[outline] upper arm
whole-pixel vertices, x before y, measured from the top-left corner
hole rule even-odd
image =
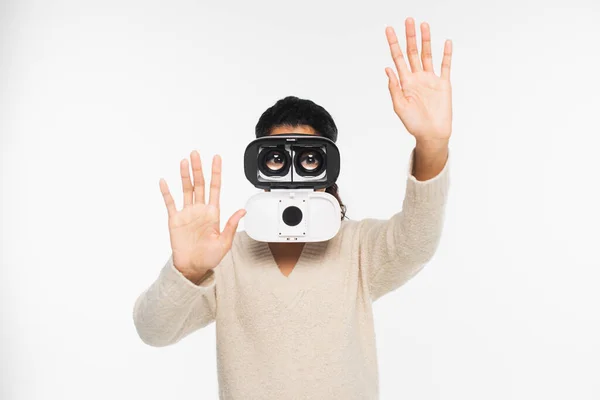
[[[411,174],[406,181],[406,192],[401,211],[395,214],[387,220],[367,219],[360,221],[357,226],[359,261],[360,267],[365,273],[372,299],[376,299],[402,285],[414,276],[433,256],[438,246],[441,236],[449,184],[448,162],[443,170],[435,177],[426,181],[417,181]]]

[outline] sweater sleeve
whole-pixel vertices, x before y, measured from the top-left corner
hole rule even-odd
[[[398,288],[418,273],[433,256],[437,248],[443,228],[445,206],[448,196],[450,155],[441,172],[436,176],[426,181],[418,181],[412,174],[414,155],[414,149],[410,157],[406,190],[402,210],[387,220],[367,219],[360,221],[358,225],[360,266],[366,273],[372,301]]]
[[[133,310],[133,320],[138,334],[143,342],[151,346],[160,347],[174,344],[191,333],[206,326],[216,319],[216,276],[219,266],[212,270],[211,275],[203,281],[200,285],[196,285],[183,276],[173,265],[172,253],[156,280],[143,292],[136,299]],[[227,254],[224,259],[228,258]]]

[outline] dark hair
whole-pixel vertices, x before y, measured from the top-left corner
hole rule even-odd
[[[295,96],[288,96],[279,100],[262,114],[257,123],[255,129],[255,133],[257,138],[270,135],[272,129],[282,126],[296,127],[302,125],[306,125],[311,127],[320,135],[328,138],[336,143],[338,133],[336,125],[330,113],[321,106],[308,99],[302,99]],[[341,209],[341,219],[343,220],[346,216],[346,207],[340,198],[338,185],[336,183],[326,188],[326,192],[334,196],[339,202]]]

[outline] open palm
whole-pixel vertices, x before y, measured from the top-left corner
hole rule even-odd
[[[218,155],[213,158],[209,200],[208,204],[205,203],[205,184],[200,156],[196,150],[190,154],[193,174],[193,183],[190,176],[188,159],[181,160],[180,169],[183,188],[184,205],[182,209],[178,211],[164,179],[160,179],[160,187],[169,216],[168,222],[174,266],[186,276],[196,278],[204,274],[210,269],[216,267],[230,249],[239,222],[245,213],[244,209],[239,210],[230,217],[223,231],[220,230],[220,216],[219,203],[221,184],[221,160]]]
[[[406,63],[396,35],[392,27],[386,27],[386,35],[394,62],[399,76],[399,80],[392,68],[386,68],[386,73],[389,79],[389,90],[392,98],[394,110],[402,121],[409,133],[419,141],[425,143],[447,142],[451,134],[452,118],[452,100],[450,78],[450,67],[452,51],[452,43],[448,40],[445,44],[440,77],[435,74],[432,62],[430,29],[427,23],[421,24],[422,44],[421,58],[417,48],[415,24],[413,18],[406,18],[406,27],[407,53],[410,66],[410,71]]]

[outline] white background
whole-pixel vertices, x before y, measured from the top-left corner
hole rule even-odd
[[[151,348],[137,337],[131,315],[135,298],[154,280],[169,254],[167,217],[157,181],[164,176],[181,206],[178,162],[198,148],[207,169],[215,152],[223,156],[222,222],[257,191],[243,176],[242,155],[261,113],[287,94],[311,99],[329,110],[338,125],[343,168],[338,182],[351,218],[388,217],[401,209],[409,153],[415,143],[392,110],[384,67],[393,67],[384,32],[385,24],[393,25],[402,40],[406,16],[431,23],[435,67],[438,74],[444,39],[454,40],[452,75],[454,110],[451,195],[443,238],[435,258],[413,281],[374,303],[382,399],[600,399],[600,262],[599,257],[600,195],[598,190],[600,57],[598,52],[600,7],[597,1],[371,1],[362,3],[314,1],[232,2],[220,5],[198,1],[14,1],[0,3],[1,260],[0,281],[0,399],[212,399],[217,397],[214,324],[167,348]]]

